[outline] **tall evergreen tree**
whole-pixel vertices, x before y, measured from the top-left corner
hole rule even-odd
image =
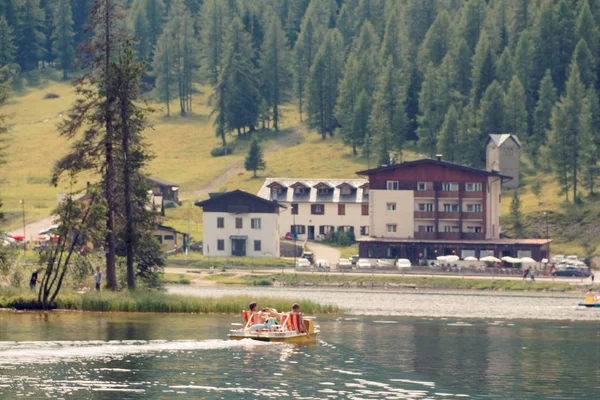
[[[257,174],[256,175],[257,170],[262,170],[266,168],[266,164],[263,158],[262,151],[258,142],[255,138],[251,142],[249,150],[245,160],[245,170],[253,172],[253,177],[256,178]]]
[[[555,173],[562,190],[569,201],[568,191],[572,190],[574,202],[578,200],[578,184],[581,179],[581,171],[585,166],[585,161],[589,159],[588,152],[593,150],[593,138],[589,138],[589,130],[581,129],[580,113],[584,106],[586,91],[581,81],[579,68],[576,63],[571,68],[566,87],[566,91],[554,108],[552,114],[552,128],[549,140],[549,147]]]
[[[445,159],[451,162],[457,161],[457,155],[459,152],[458,142],[459,134],[459,120],[458,113],[454,105],[451,105],[446,114],[438,138],[437,149],[439,153],[443,154],[444,158]]]
[[[592,54],[598,55],[600,48],[600,32],[596,21],[590,10],[589,0],[583,0],[583,4],[576,22],[575,28],[576,40],[579,41],[584,39]]]
[[[146,9],[141,4],[133,9],[133,35],[136,39],[135,46],[136,59],[139,61],[150,61],[152,45],[150,41],[149,30],[149,25],[146,14]]]
[[[352,146],[354,154],[355,156],[357,154],[356,147],[360,145],[365,145],[369,140],[370,134],[369,123],[369,119],[372,109],[372,100],[363,89],[359,95],[354,110],[351,123],[351,133],[344,138],[345,142]]]
[[[290,53],[288,47],[287,39],[278,18],[272,18],[267,31],[262,50],[261,67],[262,88],[263,96],[267,103],[272,108],[273,126],[276,131],[279,131],[280,109],[280,105],[286,101],[290,95],[292,82],[291,77]]]
[[[23,0],[19,3],[18,12],[17,38],[18,44],[18,49],[17,58],[20,65],[23,70],[28,71],[33,70],[38,68],[38,63],[44,54],[44,45],[46,38],[44,34],[45,20],[45,16],[44,12],[40,6],[40,0]]]
[[[419,110],[417,135],[419,139],[419,146],[421,151],[432,157],[435,154],[437,141],[438,125],[441,123],[436,105],[437,87],[436,83],[438,78],[435,67],[430,63],[424,78],[419,98]]]
[[[428,68],[429,63],[433,63],[434,66],[438,66],[450,48],[450,41],[452,37],[451,32],[451,21],[448,12],[442,11],[437,16],[427,33],[419,51],[419,62],[422,72]]]
[[[357,147],[358,143],[355,139],[355,134],[353,125],[355,110],[357,106],[358,97],[360,93],[358,61],[352,51],[345,62],[343,77],[339,85],[339,95],[337,101],[335,112],[336,118],[340,125],[339,129],[343,140],[347,143],[352,145],[353,153],[355,156],[357,153]]]
[[[529,0],[515,0],[513,4],[511,17],[512,23],[509,28],[509,38],[514,48],[516,46],[523,32],[529,27],[531,15],[530,10]]]
[[[0,17],[0,67],[3,67],[14,62],[17,49],[15,45],[15,40],[12,27],[8,23],[4,17]]]
[[[489,134],[495,134],[503,132],[505,123],[504,97],[504,93],[500,84],[495,80],[487,89],[481,101],[481,105],[479,111],[479,130],[480,134],[478,144],[479,148],[482,149]]]
[[[516,47],[513,64],[513,68],[522,85],[525,92],[526,100],[526,105],[527,115],[529,116],[533,113],[533,109],[535,106],[537,82],[535,82],[535,68],[532,61],[533,47],[530,39],[530,35],[528,31],[524,31],[521,35]]]
[[[374,101],[369,123],[369,129],[373,133],[374,141],[375,153],[379,155],[379,162],[386,165],[389,161],[389,152],[396,150],[401,151],[403,150],[406,137],[408,123],[406,113],[404,106],[405,93],[405,89],[399,85],[398,72],[393,67],[393,62],[390,56],[383,67],[379,77],[377,89],[374,95]]]
[[[334,112],[338,91],[338,83],[342,75],[343,61],[343,40],[339,31],[335,29],[329,31],[315,58],[314,62],[311,68],[308,83],[308,112],[310,121],[312,126],[317,128],[323,139],[327,138],[327,134],[332,135],[337,125]]]
[[[587,147],[582,152],[582,157],[579,161],[581,164],[582,174],[582,184],[593,196],[598,174],[597,170],[598,152],[596,145],[598,141],[598,133],[594,124],[594,111],[598,111],[598,98],[595,91],[591,91],[583,102],[583,107],[579,115],[579,125],[580,133],[584,141],[582,145]]]
[[[166,116],[170,117],[170,100],[174,97],[173,93],[176,87],[176,74],[174,58],[175,58],[173,41],[174,41],[172,33],[168,30],[164,30],[161,34],[158,40],[154,51],[154,55],[152,65],[153,73],[156,78],[155,89],[160,100],[165,102],[167,110]]]
[[[480,35],[482,32],[481,28],[483,24],[485,13],[485,2],[482,0],[467,0],[462,9],[461,22],[461,30],[462,36],[471,50],[474,51],[480,39]]]
[[[452,79],[455,89],[462,95],[464,99],[468,100],[471,87],[471,73],[472,69],[471,60],[471,54],[465,39],[460,39],[456,48],[452,53],[452,59],[453,65],[451,69],[453,75]],[[480,75],[477,75],[479,83]]]
[[[596,61],[585,40],[581,39],[575,48],[573,53],[572,64],[576,63],[580,70],[580,74],[582,82],[586,87],[595,87],[597,82],[596,65]]]
[[[519,138],[523,138],[527,137],[527,120],[526,99],[523,87],[517,76],[515,74],[504,97],[504,107],[505,119],[504,132],[509,133],[516,134]]]
[[[315,32],[315,28],[311,19],[304,18],[302,28],[295,45],[294,50],[294,81],[295,93],[298,100],[298,104],[301,122],[306,93],[306,85],[311,67],[318,50],[319,37],[322,32]]]
[[[484,30],[481,34],[474,53],[472,61],[472,76],[471,80],[472,86],[472,95],[476,103],[480,102],[481,97],[491,83],[494,79],[494,57],[489,46],[489,41],[487,33]]]
[[[229,16],[229,10],[225,0],[205,0],[201,13],[202,19],[201,25],[204,33],[201,37],[201,50],[202,60],[201,64],[205,75],[208,82],[214,85],[217,83],[221,69],[222,59],[224,52],[224,39],[226,31],[226,22]]]
[[[53,43],[52,47],[53,53],[57,60],[57,64],[63,71],[63,79],[67,79],[68,75],[67,74],[71,68],[73,63],[75,54],[74,41],[73,22],[70,3],[69,0],[58,0],[57,6],[54,12],[54,30],[52,34],[52,39]]]
[[[575,36],[575,19],[570,6],[567,0],[559,0],[556,7],[556,21],[553,27],[554,29],[556,44],[557,47],[555,61],[555,67],[552,71],[553,75],[553,81],[556,86],[558,93],[563,93],[571,61],[573,50],[577,43]]]
[[[532,135],[528,138],[527,147],[529,151],[533,156],[534,161],[537,160],[539,153],[539,149],[546,144],[547,134],[551,127],[551,123],[552,109],[556,101],[556,90],[553,84],[551,72],[549,68],[541,82],[538,97],[538,102],[534,112],[533,119],[534,122]]]
[[[509,47],[506,47],[498,59],[495,64],[495,77],[501,84],[505,90],[509,87],[511,81],[514,75],[513,62],[511,52]]]
[[[519,193],[519,191],[515,189],[511,203],[510,210],[510,214],[512,226],[513,234],[518,238],[523,236],[523,225],[521,207],[521,203]]]

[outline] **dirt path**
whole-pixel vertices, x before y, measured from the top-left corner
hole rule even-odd
[[[245,171],[244,164],[244,160],[237,160],[232,163],[227,171],[220,175],[215,177],[198,189],[194,191],[185,193],[186,197],[191,197],[195,199],[202,199],[208,197],[209,193],[217,191],[222,185],[222,184],[240,173]],[[265,157],[284,149],[294,145],[304,134],[307,130],[304,125],[300,125],[293,127],[291,132],[283,137],[271,146],[263,153]]]
[[[336,248],[325,245],[321,243],[315,242],[309,242],[305,245],[314,253],[314,259],[323,259],[327,260],[332,268],[336,265],[340,257],[340,251]]]

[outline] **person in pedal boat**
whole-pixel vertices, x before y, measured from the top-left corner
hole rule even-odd
[[[275,319],[270,315],[269,308],[264,308],[259,313],[257,310],[257,302],[252,302],[249,306],[254,322],[249,328],[249,331],[252,332],[263,329],[268,329],[277,323]]]
[[[296,303],[295,302],[292,306],[292,311],[289,313],[292,315],[299,315],[299,320],[300,324],[296,328],[298,332],[302,333],[306,333],[306,331],[302,315],[300,312],[300,305]],[[283,319],[281,315],[275,310],[270,310],[271,314],[276,316],[283,324]]]

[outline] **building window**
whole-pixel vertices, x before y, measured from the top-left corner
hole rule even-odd
[[[317,190],[317,194],[320,195],[328,195],[330,190],[329,188],[318,188]]]
[[[399,182],[397,181],[387,181],[387,190],[399,190]]]
[[[324,205],[322,204],[312,204],[311,207],[311,214],[314,215],[324,215]]]
[[[217,228],[224,228],[224,218],[222,217],[217,217]]]
[[[362,205],[361,206],[361,215],[365,216],[369,215],[369,206],[368,204],[364,204]]]
[[[306,230],[304,225],[292,225],[290,230],[292,234],[296,234],[301,235],[305,234]]]
[[[387,210],[390,211],[396,211],[396,203],[387,203]]]
[[[459,227],[457,226],[444,226],[444,232],[450,233],[451,232],[459,232]]]
[[[340,189],[340,194],[343,195],[350,195],[352,191],[350,187],[348,186],[342,186]]]
[[[482,183],[466,183],[465,190],[471,192],[481,192],[482,190]]]
[[[482,231],[482,227],[480,226],[467,226],[467,232],[472,233],[481,233]]]
[[[432,225],[428,225],[426,226],[425,227],[425,231],[428,232],[434,232],[434,226]]]
[[[159,242],[157,243],[162,244],[162,238],[163,240],[162,235],[154,235],[154,238]]]
[[[271,194],[275,197],[279,196],[279,195],[281,192],[282,191],[280,187],[272,187],[271,190]]]
[[[395,224],[387,224],[386,227],[388,233],[393,233],[397,232],[397,225]]]
[[[338,204],[338,215],[345,215],[345,204]]]
[[[243,227],[243,218],[237,217],[235,223],[236,229],[242,229]]]
[[[251,229],[261,229],[261,218],[252,218],[251,221]]]
[[[433,211],[433,203],[419,203],[419,211],[429,211],[429,212]]]
[[[258,252],[261,251],[261,241],[259,240],[254,240],[254,251]]]
[[[165,235],[164,238],[164,240],[169,241],[174,241],[174,236],[172,235]]]
[[[303,187],[298,187],[294,189],[294,194],[297,195],[304,195],[306,193],[306,189]]]
[[[292,203],[291,214],[294,215],[298,215],[298,204],[296,203]]]
[[[444,204],[444,212],[458,212],[458,204]]]
[[[417,191],[425,191],[426,189],[426,183],[424,182],[418,182],[417,185]]]
[[[466,211],[469,212],[480,212],[482,211],[482,207],[481,204],[467,204],[466,207]]]
[[[217,250],[220,251],[224,251],[225,247],[225,241],[222,239],[218,239],[217,242]]]
[[[368,236],[369,234],[369,226],[361,226],[360,229],[360,235],[363,236]]]
[[[444,182],[442,185],[442,191],[457,191],[459,190],[459,186],[458,183],[452,183]]]

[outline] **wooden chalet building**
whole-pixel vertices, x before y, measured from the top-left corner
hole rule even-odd
[[[481,257],[491,255],[499,258],[503,256],[521,257],[528,256],[538,260],[548,257],[549,242],[544,239],[500,239],[500,210],[502,182],[511,178],[494,171],[487,171],[443,161],[439,155],[436,159],[425,159],[386,166],[358,172],[358,175],[368,176],[369,185],[369,212],[370,236],[358,239],[360,258],[409,258],[413,263],[434,259],[438,256],[454,254],[462,258],[469,256]]]

